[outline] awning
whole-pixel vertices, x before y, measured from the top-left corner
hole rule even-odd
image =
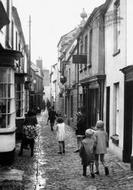
[[[12,66],[13,68],[14,64],[14,60],[18,60],[22,57],[23,57],[22,53],[19,51],[17,51],[9,49],[4,49],[0,43],[0,66]]]
[[[22,53],[19,51],[14,50],[10,49],[7,49],[3,48],[1,44],[0,45],[0,57],[9,56],[7,57],[12,57],[16,60],[18,60],[22,57],[23,57]]]
[[[15,83],[19,83],[20,84],[25,82],[25,78],[27,75],[27,73],[17,73],[16,71],[15,76]]]
[[[125,77],[125,81],[128,82],[133,81],[133,65],[129,65],[119,70],[123,73],[124,73]]]
[[[2,27],[8,24],[10,23],[8,22],[10,22],[7,14],[3,5],[1,1],[0,2],[0,31]]]

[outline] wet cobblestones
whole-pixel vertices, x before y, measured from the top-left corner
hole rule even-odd
[[[130,165],[122,162],[115,156],[110,152],[105,157],[109,166],[110,172],[110,176],[105,176],[104,172],[102,167],[100,165],[100,175],[96,175],[96,176],[93,180],[89,174],[89,167],[87,173],[87,177],[82,177],[82,167],[80,159],[78,153],[74,153],[77,147],[76,144],[76,138],[75,133],[71,127],[67,126],[66,149],[65,155],[58,155],[58,144],[55,133],[51,131],[49,126],[45,124],[46,119],[44,119],[45,115],[43,115],[43,118],[41,117],[38,118],[40,123],[39,136],[36,140],[35,153],[33,158],[30,157],[30,152],[27,150],[24,151],[24,155],[22,157],[18,157],[19,143],[17,144],[15,163],[10,167],[24,171],[24,177],[22,183],[20,184],[17,182],[13,184],[17,187],[10,186],[9,190],[18,190],[16,189],[25,190],[85,190],[93,189],[90,187],[96,187],[97,190],[133,190],[133,173],[130,169]],[[1,190],[7,190],[6,189]]]

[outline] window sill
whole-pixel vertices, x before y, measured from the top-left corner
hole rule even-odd
[[[113,143],[117,146],[119,145],[119,136],[118,135],[114,135],[109,138],[111,138]]]
[[[93,66],[90,64],[86,67],[91,68]]]
[[[85,67],[84,70],[85,72],[87,69],[87,67]]]
[[[113,55],[113,57],[117,56],[120,52],[120,49],[119,49],[115,51]]]

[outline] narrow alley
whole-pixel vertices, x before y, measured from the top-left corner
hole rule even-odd
[[[51,131],[49,126],[46,125],[47,117],[47,112],[43,112],[38,116],[38,120],[40,124],[39,135],[36,141],[35,151],[34,158],[30,157],[30,151],[25,149],[22,157],[19,157],[18,154],[20,146],[20,143],[17,144],[16,156],[14,164],[8,168],[8,171],[15,169],[19,171],[19,170],[24,172],[22,181],[4,180],[0,182],[0,189],[6,189],[15,190],[19,189],[30,190],[44,190],[42,189],[51,190],[90,190],[94,189],[99,190],[133,190],[133,172],[130,171],[130,165],[122,162],[119,159],[109,152],[106,157],[109,166],[110,172],[110,176],[105,176],[104,172],[101,167],[100,175],[96,175],[94,179],[92,179],[89,173],[89,168],[87,172],[87,177],[82,176],[82,167],[80,159],[78,153],[73,153],[76,149],[76,138],[74,130],[69,126],[67,126],[66,151],[65,155],[58,155],[58,143],[56,139],[55,131]]]

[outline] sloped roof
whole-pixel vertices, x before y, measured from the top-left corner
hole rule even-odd
[[[80,31],[80,27],[78,27],[68,33],[61,37],[60,42],[59,41],[58,46],[60,43],[60,49],[59,50],[62,54],[64,51],[64,53],[68,50],[70,46],[77,37]]]
[[[25,40],[23,32],[21,23],[19,15],[17,11],[16,7],[13,6],[12,9],[12,13],[14,20],[15,23],[20,35],[21,35],[23,42],[25,45]]]

